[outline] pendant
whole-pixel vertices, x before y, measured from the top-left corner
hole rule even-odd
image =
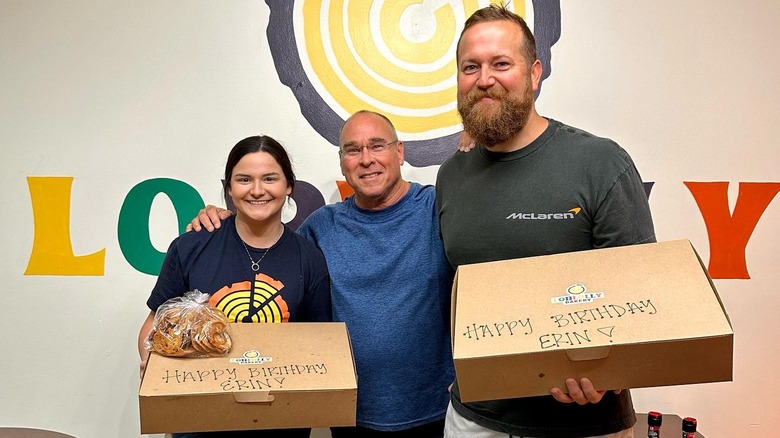
[[[251,269],[255,272],[259,271],[259,262],[253,262],[251,266]]]

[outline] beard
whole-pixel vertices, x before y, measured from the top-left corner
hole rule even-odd
[[[529,78],[524,96],[515,96],[508,93],[503,87],[495,86],[487,90],[474,89],[465,96],[459,96],[458,103],[458,110],[463,123],[464,129],[477,143],[487,147],[491,147],[503,143],[522,130],[528,121],[534,101],[533,93]],[[483,97],[488,97],[497,101],[487,104],[478,103]]]

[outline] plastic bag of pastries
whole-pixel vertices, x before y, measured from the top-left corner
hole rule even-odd
[[[197,357],[220,356],[228,353],[232,346],[230,326],[226,317],[221,311],[208,304],[209,295],[196,290],[186,292],[183,296],[170,299],[161,305],[156,312],[151,333],[146,342],[146,348],[165,356],[176,357]]]

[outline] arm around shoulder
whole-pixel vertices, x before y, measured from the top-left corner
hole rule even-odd
[[[205,227],[210,233],[221,226],[221,220],[226,219],[232,215],[232,211],[211,205],[209,205],[199,211],[198,215],[187,225],[186,230],[188,232],[193,230],[198,231]]]

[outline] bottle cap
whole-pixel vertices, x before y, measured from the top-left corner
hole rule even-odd
[[[695,432],[697,428],[697,420],[691,417],[687,417],[683,419],[682,426],[682,430],[685,432]]]
[[[662,414],[658,412],[653,411],[649,411],[651,412],[648,412],[648,425],[651,426],[656,426],[660,427],[662,424]]]

